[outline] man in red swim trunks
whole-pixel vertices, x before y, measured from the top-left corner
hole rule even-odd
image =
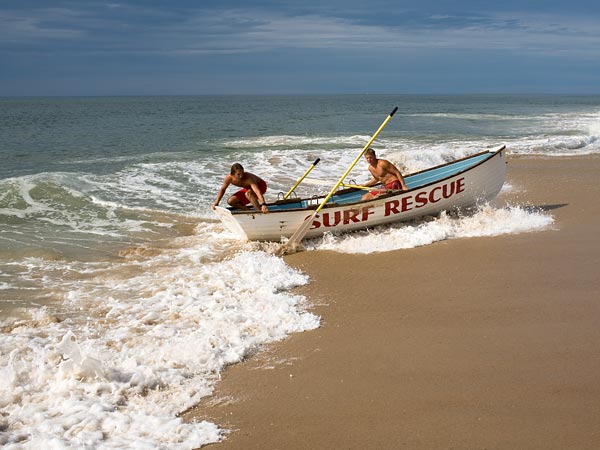
[[[222,186],[219,191],[216,199],[212,206],[212,210],[218,205],[230,184],[242,188],[231,196],[227,201],[230,206],[245,210],[250,210],[247,205],[251,203],[257,211],[268,212],[265,200],[263,196],[267,189],[267,185],[265,181],[256,175],[244,171],[242,164],[236,163],[231,166],[230,174],[226,175],[225,179]]]
[[[365,153],[365,158],[369,164],[368,169],[373,177],[374,178],[361,186],[369,187],[380,183],[385,185],[385,189],[374,189],[363,195],[362,199],[365,200],[372,199],[384,194],[390,190],[408,190],[401,172],[390,162],[384,159],[377,159],[374,149],[368,148]]]

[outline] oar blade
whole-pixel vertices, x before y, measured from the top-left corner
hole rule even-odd
[[[298,228],[294,233],[282,247],[283,253],[291,253],[295,252],[300,242],[304,237],[309,230],[314,220],[317,215],[317,210],[304,220],[304,221]]]

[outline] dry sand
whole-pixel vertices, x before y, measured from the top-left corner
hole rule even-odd
[[[310,299],[314,312],[323,318],[320,329],[297,334],[226,370],[213,398],[199,406],[186,417],[210,420],[231,431],[223,442],[209,446],[215,450],[376,449],[413,449],[600,450],[600,162],[600,157],[541,159],[510,159],[506,180],[515,188],[498,201],[538,207],[555,217],[554,228],[538,232],[492,237],[448,240],[420,248],[368,255],[347,255],[330,252],[306,252],[286,257],[286,261],[311,276],[311,284],[298,290]]]

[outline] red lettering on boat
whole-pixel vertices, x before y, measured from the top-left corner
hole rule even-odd
[[[357,223],[361,221],[358,217],[359,213],[359,210],[355,209],[351,209],[349,210],[345,210],[344,213],[344,220],[343,222],[345,226],[351,222]]]
[[[363,222],[368,220],[369,216],[370,215],[374,213],[374,211],[372,211],[372,207],[364,207],[362,210],[362,217],[361,219]]]
[[[385,209],[384,216],[386,217],[393,213],[394,214],[399,214],[398,207],[400,203],[398,200],[393,200],[385,203]]]
[[[431,203],[435,203],[439,201],[440,201],[441,197],[440,197],[436,199],[434,195],[436,191],[441,190],[441,186],[437,186],[430,192],[429,197],[429,202]]]
[[[424,207],[429,203],[436,203],[443,199],[447,199],[465,190],[465,180],[464,177],[438,187],[434,187],[430,192],[422,191],[414,195],[405,195],[399,200],[393,200],[387,201],[384,205],[384,217],[418,208]],[[322,218],[319,220],[319,214],[313,221],[311,229],[316,229],[322,227],[334,227],[341,224],[346,225],[353,223],[357,223],[368,221],[370,216],[374,214],[373,206],[366,206],[360,209],[350,209],[342,211],[326,212],[322,214]]]
[[[331,223],[330,219],[331,213],[327,212],[323,214],[323,224],[325,227],[329,227],[336,226],[340,223],[341,219],[341,212],[336,210],[333,214],[333,223]]]
[[[416,203],[415,207],[418,208],[425,206],[428,203],[427,194],[426,192],[419,192],[415,197]]]
[[[311,228],[311,230],[315,229],[320,228],[321,224],[319,220],[313,220],[310,230]],[[310,215],[306,217],[305,218],[303,222],[310,218],[312,216]],[[317,215],[316,214],[315,219],[319,219],[319,215]]]
[[[442,197],[446,199],[450,197],[454,194],[456,182],[454,181],[453,181],[449,184],[445,184],[443,187],[442,192]]]

